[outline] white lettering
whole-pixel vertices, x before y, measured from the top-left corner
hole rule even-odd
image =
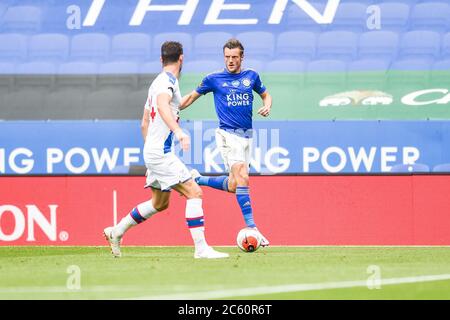
[[[403,163],[406,164],[414,164],[420,157],[420,152],[417,148],[413,147],[405,147],[403,150]]]
[[[388,162],[396,162],[398,157],[394,154],[398,152],[398,148],[396,147],[382,147],[381,150],[381,172],[390,172],[390,171],[392,167],[388,166]]]
[[[51,241],[57,241],[57,230],[56,211],[59,205],[49,205],[50,213],[50,221],[47,220],[42,212],[34,205],[26,205],[28,212],[28,234],[27,241],[36,241],[34,232],[35,230],[35,225],[38,225],[41,229]]]
[[[205,148],[204,153],[204,157],[205,171],[208,172],[212,172],[213,169],[216,172],[221,173],[223,172],[222,168],[216,163],[214,159],[220,154],[220,150],[217,148],[213,149],[209,148]]]
[[[115,148],[114,147],[112,157],[110,154],[108,149],[104,148],[102,151],[101,155],[99,156],[98,150],[95,148],[91,148],[93,159],[97,172],[102,172],[103,168],[106,162],[109,171],[113,170],[114,167],[116,167],[120,151],[120,149],[119,148]]]
[[[199,0],[188,0],[185,5],[151,5],[152,0],[140,0],[132,17],[129,24],[131,26],[140,26],[144,20],[145,16],[148,11],[183,11],[178,21],[178,25],[189,25],[191,21],[197,7]]]
[[[67,169],[71,172],[75,174],[79,174],[83,173],[89,168],[90,164],[90,157],[87,151],[81,148],[71,148],[67,153],[65,159],[65,165]],[[82,161],[81,165],[77,167],[73,165],[72,160],[72,159],[75,155],[79,155],[82,157]]]
[[[34,164],[34,160],[30,158],[34,155],[33,154],[32,151],[26,148],[17,148],[12,151],[9,157],[9,161],[8,162],[11,169],[12,170],[16,173],[21,174],[26,174],[32,171]],[[28,157],[27,159],[22,159],[21,164],[19,167],[16,163],[16,157],[20,155],[24,155]]]
[[[423,90],[411,93],[405,96],[401,100],[403,104],[413,106],[422,106],[434,104],[448,104],[450,101],[450,97],[449,90],[447,89],[430,89],[426,90]],[[444,95],[447,95],[442,98],[433,100],[426,101],[422,101],[422,102],[415,100],[418,98],[425,95],[430,94],[437,94],[435,93],[440,93]]]
[[[83,23],[83,26],[94,26],[102,10],[106,0],[93,0],[92,4],[88,11],[87,15]]]
[[[225,4],[225,0],[213,0],[210,8],[204,22],[205,25],[220,25],[218,24],[227,25],[253,25],[258,23],[258,19],[219,19],[219,16],[222,10],[250,10],[251,6],[250,4]]]
[[[309,147],[305,147],[303,150],[303,172],[309,172],[310,170],[310,164],[319,160],[320,156],[319,150],[317,148]]]
[[[11,212],[13,214],[15,222],[15,226],[13,232],[9,235],[4,234],[4,233],[1,227],[3,225],[0,223],[0,241],[14,241],[20,238],[23,234],[25,230],[25,219],[23,214],[21,210],[18,208],[14,206],[10,205],[2,205],[4,206],[0,206],[0,222],[3,214],[3,213],[7,212]]]
[[[319,24],[331,24],[333,21],[337,11],[340,1],[341,0],[330,0],[328,1],[323,14],[322,14],[306,0],[293,0],[293,2],[299,6],[302,10],[316,22]],[[274,6],[274,8],[268,22],[270,24],[280,24],[282,17],[288,3],[288,0],[277,0]]]
[[[354,172],[358,172],[360,168],[361,164],[363,161],[366,171],[370,172],[372,168],[377,148],[375,147],[371,147],[370,149],[370,153],[368,156],[365,149],[364,148],[360,148],[357,155],[356,156],[355,151],[353,147],[352,146],[349,150],[350,161],[351,161]]]
[[[264,158],[267,169],[273,173],[280,173],[284,172],[288,169],[290,164],[290,158],[278,159],[278,156],[276,165],[272,165],[271,159],[273,155],[278,154],[282,155],[286,157],[290,154],[289,153],[285,148],[279,147],[274,147],[276,148],[272,148],[266,153]]]
[[[125,148],[124,151],[124,166],[129,166],[133,163],[138,163],[139,161],[139,156],[140,152],[141,152],[139,148]]]
[[[345,167],[347,162],[347,158],[345,152],[341,149],[337,147],[330,147],[325,150],[322,155],[321,162],[323,167],[327,172],[336,173],[342,171]],[[333,153],[334,153],[338,155],[340,160],[339,161],[337,165],[335,166],[330,165],[328,161],[328,157]]]
[[[64,157],[62,150],[61,150],[57,148],[48,148],[47,151],[47,173],[53,173],[53,168],[54,164],[59,163],[63,161]]]

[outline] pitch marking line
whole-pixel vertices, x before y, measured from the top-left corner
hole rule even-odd
[[[251,296],[258,295],[275,294],[293,292],[301,292],[321,290],[362,287],[367,287],[368,280],[362,280],[360,281],[351,281],[335,282],[308,284],[300,284],[276,286],[272,286],[248,288],[222,290],[212,291],[194,292],[182,294],[175,294],[155,296],[148,296],[132,298],[138,300],[202,300]],[[441,275],[434,275],[410,277],[383,279],[380,280],[380,285],[392,285],[427,282],[435,281],[450,280],[450,274],[443,274]]]

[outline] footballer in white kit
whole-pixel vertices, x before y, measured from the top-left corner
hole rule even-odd
[[[169,206],[171,190],[174,189],[186,198],[185,218],[195,246],[194,258],[204,258],[208,259],[225,258],[230,255],[219,252],[210,247],[206,241],[204,231],[204,218],[202,204],[202,192],[197,183],[193,180],[189,171],[179,158],[172,152],[173,138],[178,140],[183,150],[187,151],[190,145],[190,137],[183,132],[178,123],[178,117],[181,98],[178,82],[183,62],[183,47],[179,42],[167,41],[161,46],[161,59],[163,70],[152,83],[149,92],[142,119],[141,126],[142,135],[145,141],[143,154],[147,169],[147,176],[146,187],[152,189],[152,199],[138,205],[115,226],[105,228],[103,233],[110,246],[113,256],[118,258],[122,255],[120,246],[124,234],[133,227],[144,222],[157,213],[166,210]]]
[[[153,82],[149,90],[148,98],[145,107],[150,113],[150,122],[144,147],[144,159],[147,169],[147,183],[146,187],[150,187],[164,191],[170,191],[171,187],[192,178],[189,171],[179,158],[174,154],[172,149],[174,133],[169,129],[167,125],[161,117],[156,106],[157,96],[162,93],[166,93],[173,98],[170,102],[170,108],[173,116],[178,122],[180,109],[181,97],[178,80],[171,73],[165,72],[161,72]]]

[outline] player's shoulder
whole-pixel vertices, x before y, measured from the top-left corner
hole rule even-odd
[[[175,85],[176,84],[178,80],[177,79],[174,75],[169,72],[161,72],[155,79],[154,81],[157,83],[169,83],[173,85]]]
[[[225,74],[225,69],[223,68],[218,70],[217,70],[207,74],[205,77],[206,78],[213,78],[218,77],[224,74]]]
[[[251,68],[246,68],[241,71],[241,72],[246,75],[255,76],[255,77],[259,76],[259,74],[255,69]]]

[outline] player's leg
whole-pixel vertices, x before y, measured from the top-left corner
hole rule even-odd
[[[194,180],[190,179],[174,186],[172,188],[187,197],[185,214],[187,225],[189,229],[194,243],[195,249],[194,258],[225,258],[229,256],[229,254],[217,252],[207,244],[205,237],[204,218],[202,204],[202,190]]]
[[[238,203],[242,213],[245,222],[247,227],[256,229],[260,233],[262,246],[269,246],[269,241],[258,230],[254,220],[252,205],[250,196],[248,164],[244,162],[237,162],[231,165],[231,173],[236,184],[236,199]]]
[[[236,188],[232,189],[232,183],[230,186],[230,182],[232,182],[232,177],[227,175],[217,176],[204,176],[200,175],[198,171],[194,169],[195,170],[191,170],[191,174],[196,183],[201,186],[207,186],[219,190],[234,193]],[[230,149],[227,143],[227,137],[226,133],[218,129],[215,135],[217,148],[219,148],[222,158],[226,164],[227,160],[230,150]]]

